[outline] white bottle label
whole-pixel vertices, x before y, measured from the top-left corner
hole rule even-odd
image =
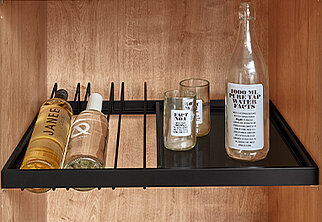
[[[263,84],[253,84],[249,85],[243,84],[238,84],[228,83],[227,107],[228,129],[228,146],[235,149],[242,150],[261,150],[264,146],[264,129],[263,106]]]
[[[191,111],[189,110],[171,110],[171,135],[174,136],[190,136],[191,134]]]
[[[191,115],[190,118],[191,116],[191,120],[192,122],[194,118],[193,109],[193,99],[183,98],[183,107],[185,110],[189,110],[191,111]]]
[[[192,110],[193,108],[193,99],[185,98],[183,98],[182,102],[183,100],[183,108],[187,110]]]
[[[202,104],[202,100],[196,100],[196,123],[198,124],[202,124],[203,121],[203,117],[202,119],[203,115]]]

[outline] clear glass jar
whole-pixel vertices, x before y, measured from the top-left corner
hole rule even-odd
[[[196,94],[191,91],[175,90],[171,90],[164,93],[164,146],[168,149],[178,151],[190,150],[195,146],[196,142]]]
[[[192,79],[187,79],[180,81],[179,85],[181,90],[187,90],[192,91],[196,93],[196,124],[197,136],[199,137],[204,136],[208,134],[210,130],[210,109],[209,88],[209,81],[208,81],[204,79],[190,78]]]

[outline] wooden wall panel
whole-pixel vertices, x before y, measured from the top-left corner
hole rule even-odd
[[[47,97],[46,92],[46,2],[31,2],[5,1],[5,3],[0,5],[0,96],[0,121],[1,125],[0,130],[0,167],[2,168],[27,128],[36,114],[42,101]],[[36,195],[18,190],[2,190],[0,193],[0,221],[6,222],[13,221],[46,221],[46,195]]]
[[[268,221],[267,206],[268,197],[265,189],[258,187],[234,187],[232,188],[218,187],[216,188],[148,188],[144,191],[143,188],[117,188],[113,191],[112,189],[93,190],[89,192],[67,191],[60,189],[48,192],[47,210],[48,208],[47,220],[52,222],[63,221],[164,221],[255,221]],[[139,116],[133,117],[129,116],[123,120],[120,145],[118,167],[142,167],[142,146],[133,142],[135,140],[141,140],[142,136],[142,131],[138,129],[132,129],[141,122],[141,127],[143,122],[143,117]],[[147,154],[153,161],[146,164],[150,167],[156,167],[156,141],[155,133],[154,135],[147,138],[148,150]],[[113,166],[114,160],[114,147],[116,136],[116,131],[110,133],[107,160],[107,167]],[[147,119],[147,132],[151,132],[155,132],[155,117],[150,115]],[[117,117],[112,116],[110,121],[111,127],[116,128],[117,124]],[[136,139],[129,140],[129,137]],[[133,124],[128,123],[133,120]]]
[[[288,122],[294,131],[320,168],[322,165],[322,158],[320,146],[322,135],[320,127],[322,123],[321,87],[322,81],[321,75],[322,71],[322,50],[321,43],[322,39],[321,2],[314,0],[306,0],[278,1],[269,1],[269,65],[271,98]],[[269,221],[321,221],[322,194],[321,185],[310,187],[275,187],[269,189]],[[320,170],[320,183],[322,178]]]
[[[62,190],[55,191],[55,199],[51,193],[51,197],[48,206],[48,221],[56,222],[59,221],[129,221],[133,222],[152,221],[230,221],[267,221],[267,200],[260,188],[235,187],[230,189],[224,188],[148,188],[145,190],[138,188],[116,189],[115,191],[104,189],[100,191],[93,191],[85,193],[80,193],[72,190],[67,192]],[[61,201],[67,201],[62,204]]]
[[[163,91],[170,88],[176,88],[179,80],[188,77],[202,77],[211,80],[211,98],[223,98],[224,69],[235,42],[237,31],[236,13],[237,1],[230,0],[176,1],[165,0],[159,1],[97,1],[51,1],[46,8],[46,2],[6,1],[4,5],[0,5],[0,18],[1,108],[1,123],[5,123],[0,132],[1,155],[0,162],[2,167],[36,112],[40,104],[47,96],[55,80],[72,92],[77,82],[81,82],[84,88],[87,81],[91,81],[95,90],[104,94],[106,99],[110,81],[126,81],[126,98],[142,98],[142,88],[144,79],[149,82],[149,98],[160,98]],[[159,220],[182,221],[267,221],[317,221],[321,220],[322,195],[318,187],[282,187],[266,188],[210,188],[118,189],[114,191],[107,189],[85,193],[61,190],[42,195],[34,195],[26,192],[14,191],[4,191],[0,193],[1,209],[0,213],[2,221],[57,221],[70,220],[103,221],[107,219],[125,221]],[[322,159],[319,147],[321,140],[320,130],[322,109],[321,104],[321,43],[322,39],[321,2],[316,0],[266,1],[255,0],[257,15],[257,37],[269,65],[271,98],[286,118],[317,163],[321,165]],[[136,149],[128,149],[129,141],[122,140],[121,166],[132,158],[142,158]],[[125,127],[123,140],[129,136],[134,130]],[[151,166],[155,166],[155,152],[151,150]],[[154,119],[150,118],[148,122],[153,131]],[[140,165],[141,159],[137,159],[129,164]],[[27,107],[22,113],[15,111],[22,106]],[[115,131],[112,130],[111,141],[115,140]],[[149,148],[155,146],[155,141],[151,139]],[[48,57],[46,59],[45,44],[47,44]],[[267,25],[269,44],[267,48]],[[46,60],[48,64],[46,80]],[[142,132],[136,131],[137,137]],[[48,205],[46,218],[46,203]],[[46,9],[48,18],[46,23]],[[115,118],[112,123],[117,124]]]
[[[125,81],[125,99],[143,99],[143,82],[148,81],[148,98],[162,98],[162,94],[165,90],[178,87],[179,80],[188,77],[208,78],[211,82],[211,98],[224,98],[224,72],[236,40],[238,24],[237,17],[238,2],[233,0],[216,0],[188,1],[154,0],[112,1],[96,0],[94,1],[48,1],[47,37],[47,94],[55,82],[68,89],[73,96],[76,83],[81,81],[83,91],[88,80],[92,83],[92,89],[103,94],[104,98],[108,98],[109,85],[111,81],[116,81],[116,96],[118,96],[120,82]],[[60,190],[48,193],[48,221],[191,221],[268,221],[267,188],[257,187],[220,188],[153,188],[117,189],[113,191],[109,189],[96,190],[86,193]],[[119,158],[119,167],[140,166],[142,162],[142,144],[135,146],[133,144],[137,137],[141,141],[142,129],[132,130],[144,119],[139,117],[123,119]],[[256,20],[258,41],[267,59],[267,33],[268,1],[255,0],[255,5],[258,15]],[[148,166],[156,166],[156,151],[155,136],[148,137]],[[117,119],[111,118],[110,143],[115,144]],[[107,166],[113,166],[114,147],[109,144],[107,160]],[[152,116],[148,121],[148,132],[155,132],[155,120]],[[125,124],[132,120],[134,124]]]
[[[162,98],[162,93],[168,89],[177,88],[180,80],[189,77],[199,77],[209,79],[211,83],[211,98],[224,98],[224,72],[237,37],[238,21],[237,13],[238,7],[238,2],[233,0],[171,1],[172,0],[112,1],[96,0],[94,1],[53,1],[48,3],[48,82],[48,94],[54,82],[59,82],[63,86],[72,90],[78,81],[84,85],[89,81],[93,83],[94,89],[98,90],[105,89],[111,81],[119,82],[126,81],[126,98],[142,99],[143,81],[149,81],[149,98]],[[256,20],[258,41],[266,58],[267,56],[267,1],[254,1],[258,15]],[[107,89],[103,94],[107,96]]]

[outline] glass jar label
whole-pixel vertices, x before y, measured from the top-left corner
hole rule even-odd
[[[196,100],[196,123],[198,124],[202,124],[203,122],[203,117],[202,119],[203,115],[202,104],[202,100]]]
[[[187,98],[183,98],[182,102],[183,100],[183,108],[187,110],[192,110],[193,108],[193,99]]]
[[[171,135],[174,136],[190,136],[191,134],[191,111],[189,110],[171,110]]]
[[[187,110],[190,110],[191,112],[191,120],[192,122],[194,118],[193,107],[193,100],[195,99],[183,98],[183,108]]]
[[[261,150],[264,146],[264,133],[263,100],[263,84],[252,84],[248,85],[244,84],[238,84],[228,83],[228,93],[226,98],[227,102],[228,140],[228,146],[235,149],[242,150]]]

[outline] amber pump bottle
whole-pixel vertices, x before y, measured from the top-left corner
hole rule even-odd
[[[71,124],[72,113],[72,108],[67,101],[68,95],[67,90],[61,89],[55,93],[55,98],[47,100],[42,104],[27,150],[22,163],[20,169],[59,169],[61,164]],[[33,188],[27,190],[39,193],[48,191],[48,188]]]

